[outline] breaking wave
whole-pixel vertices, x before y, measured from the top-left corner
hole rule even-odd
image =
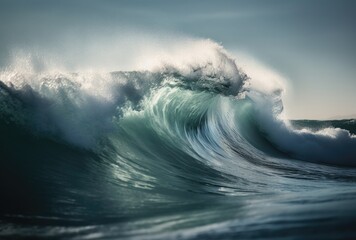
[[[351,168],[340,168],[335,166],[356,167],[356,138],[353,131],[356,122],[349,121],[350,129],[341,129],[330,124],[324,128],[305,124],[300,127],[282,118],[283,108],[282,98],[283,88],[278,84],[263,90],[256,79],[250,79],[238,66],[236,61],[219,45],[210,41],[201,41],[193,44],[201,48],[200,54],[182,49],[178,57],[169,58],[149,70],[77,73],[35,70],[30,59],[20,60],[27,63],[9,66],[0,73],[0,122],[2,154],[1,166],[5,174],[0,178],[3,196],[0,208],[5,228],[1,236],[8,236],[17,232],[20,236],[28,234],[28,225],[23,225],[28,219],[42,227],[31,230],[31,234],[61,234],[65,237],[74,237],[78,235],[105,237],[109,234],[124,238],[137,236],[145,238],[143,229],[148,227],[149,238],[194,238],[206,233],[203,226],[208,225],[215,234],[226,233],[231,226],[239,226],[227,209],[239,209],[247,215],[243,219],[249,222],[247,196],[301,191],[326,188],[327,184],[344,185],[355,181],[355,171]],[[232,200],[222,200],[217,196],[241,197],[238,204]],[[257,210],[263,206],[260,197],[256,197]],[[281,204],[272,196],[268,196],[270,203]],[[180,230],[188,228],[192,230],[184,235]],[[292,202],[294,198],[288,195],[285,201]],[[220,227],[210,226],[212,223],[225,225]],[[337,191],[351,193],[345,188]],[[211,202],[215,205],[208,208],[207,202]],[[112,231],[102,230],[107,225]],[[188,215],[180,216],[179,211]]]

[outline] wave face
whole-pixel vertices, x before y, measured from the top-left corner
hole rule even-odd
[[[238,68],[234,59],[218,44],[207,42],[207,54],[201,59],[190,61],[183,58],[182,64],[167,63],[151,71],[73,73],[36,71],[25,67],[9,67],[0,73],[0,128],[1,164],[0,187],[1,191],[0,210],[0,237],[171,239],[234,239],[290,237],[295,239],[336,238],[351,238],[356,236],[354,225],[356,218],[356,169],[356,153],[355,120],[333,121],[287,121],[282,119],[283,105],[281,98],[283,90],[278,86],[264,90]]]

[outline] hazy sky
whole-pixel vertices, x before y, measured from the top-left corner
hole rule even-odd
[[[321,119],[356,115],[356,46],[356,1],[301,0],[295,1],[276,0],[246,1],[167,1],[142,0],[116,1],[104,0],[60,1],[0,0],[0,66],[6,66],[14,49],[59,49],[56,54],[66,54],[80,60],[79,55],[85,56],[83,46],[90,45],[91,56],[96,53],[100,56],[113,53],[100,51],[100,39],[114,39],[105,43],[107,48],[118,39],[134,46],[137,41],[143,43],[148,34],[161,39],[170,36],[190,36],[196,38],[209,38],[220,43],[239,60],[239,52],[248,55],[279,73],[287,79],[288,85],[285,101],[285,107],[290,118],[306,118]],[[126,52],[121,56],[127,56],[134,47],[119,49],[122,45],[115,46],[117,52]]]

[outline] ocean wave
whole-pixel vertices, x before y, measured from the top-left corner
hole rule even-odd
[[[354,182],[356,175],[352,168],[340,168],[335,166],[356,166],[356,137],[347,130],[331,127],[315,129],[307,126],[295,128],[289,121],[282,119],[283,107],[281,85],[271,86],[265,90],[243,72],[232,57],[219,45],[210,41],[203,41],[204,54],[196,58],[184,56],[187,50],[180,51],[178,59],[161,63],[149,70],[132,71],[76,73],[57,71],[38,71],[27,65],[32,59],[26,60],[26,66],[15,64],[0,72],[0,120],[2,155],[1,167],[6,170],[0,181],[4,194],[0,210],[6,221],[25,222],[27,218],[45,225],[44,232],[48,230],[48,221],[58,227],[52,231],[61,231],[70,237],[74,230],[89,235],[102,224],[111,223],[120,224],[113,231],[123,237],[142,236],[139,231],[150,225],[147,215],[160,229],[148,236],[167,238],[165,234],[159,231],[170,225],[197,227],[189,238],[193,238],[203,231],[194,221],[194,217],[201,219],[207,214],[212,223],[222,222],[214,211],[223,212],[228,216],[223,221],[230,221],[229,208],[240,209],[233,201],[220,205],[218,196],[232,196],[239,197],[243,212],[251,207],[245,203],[252,200],[247,196],[264,196],[274,203],[274,193],[289,193],[298,195],[299,191],[322,189],[336,182],[343,185]],[[7,232],[17,231],[26,236],[26,226],[9,224]],[[187,222],[171,208],[182,210],[194,222]],[[211,213],[202,211],[209,201],[216,206]],[[128,223],[138,225],[133,234]],[[263,209],[263,201],[257,200],[259,209]],[[31,197],[26,203],[20,203],[22,198]],[[95,226],[76,230],[76,226]],[[235,226],[236,222],[229,222],[226,226]],[[191,213],[189,209],[201,209]],[[290,203],[293,197],[286,197]]]
[[[344,165],[355,165],[353,160],[356,156],[355,137],[346,130],[334,128],[328,128],[316,131],[308,129],[296,130],[285,120],[281,120],[280,115],[283,110],[281,95],[283,90],[277,85],[274,91],[265,91],[254,84],[250,85],[250,79],[238,67],[235,61],[220,45],[208,41],[203,43],[207,53],[201,58],[188,61],[163,62],[153,71],[119,72],[105,73],[85,73],[39,72],[28,66],[30,59],[26,61],[27,67],[17,64],[2,71],[0,75],[1,82],[2,111],[3,119],[14,119],[41,133],[50,135],[81,147],[89,148],[94,147],[97,142],[113,131],[114,123],[120,120],[126,109],[143,110],[157,107],[158,101],[160,108],[156,112],[171,111],[173,115],[178,112],[182,115],[190,116],[194,111],[200,121],[189,119],[182,119],[182,123],[174,121],[176,125],[192,124],[199,129],[202,123],[208,132],[214,127],[224,124],[223,128],[224,134],[238,136],[240,140],[229,143],[231,139],[223,140],[232,146],[240,147],[242,142],[251,143],[246,139],[251,139],[244,129],[238,130],[236,125],[225,126],[225,122],[243,122],[245,116],[239,117],[233,116],[241,113],[234,113],[242,101],[248,101],[252,106],[249,115],[250,124],[244,128],[248,128],[271,146],[283,154],[297,159],[310,161]],[[184,89],[197,96],[189,100],[181,99],[182,105],[170,106],[174,98],[161,103],[164,97],[177,89]],[[220,111],[221,105],[213,106],[200,106],[199,101],[207,101],[198,97],[202,93],[209,93],[213,99],[219,96],[224,96],[221,101],[230,101],[224,111]],[[159,116],[155,116],[156,120],[165,125],[166,117],[163,113]],[[210,122],[203,119],[207,111],[210,113]],[[237,99],[232,105],[228,96]],[[184,145],[191,144],[188,139],[183,139]],[[170,88],[164,94],[159,89]],[[190,105],[198,107],[190,110]],[[253,140],[252,145],[257,142],[262,140]],[[210,145],[206,143],[205,148],[209,149]],[[171,131],[175,129],[170,122]],[[242,131],[246,132],[244,136],[240,135]],[[214,140],[217,136],[208,136]],[[219,145],[218,143],[211,142],[210,144]],[[180,98],[176,93],[175,98]]]

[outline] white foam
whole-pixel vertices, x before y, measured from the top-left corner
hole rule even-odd
[[[259,127],[266,135],[269,140],[280,150],[298,159],[303,160],[320,163],[326,163],[339,165],[356,166],[356,136],[352,135],[349,131],[343,129],[330,127],[323,129],[314,131],[310,129],[306,129],[298,130],[294,129],[288,121],[279,118],[279,112],[274,112],[273,109],[277,104],[272,97],[262,97],[257,94],[250,93],[250,96],[256,104],[256,117]]]

